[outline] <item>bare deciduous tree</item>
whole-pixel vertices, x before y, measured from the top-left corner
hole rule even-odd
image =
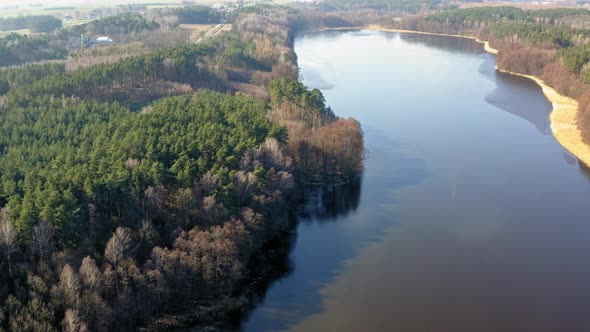
[[[77,305],[81,288],[80,281],[77,274],[72,267],[67,263],[63,268],[60,274],[60,280],[58,286],[59,295],[63,296],[64,304],[71,307]]]
[[[235,175],[234,179],[234,183],[236,188],[238,192],[238,206],[242,205],[243,201],[247,196],[253,192],[256,187],[257,177],[251,172],[238,171]]]
[[[33,231],[34,241],[33,243],[35,252],[43,259],[50,257],[53,251],[54,245],[54,240],[55,230],[53,226],[49,223],[42,220],[34,227]]]
[[[80,319],[79,315],[77,310],[73,309],[67,309],[65,313],[64,319],[62,322],[62,328],[64,332],[85,332],[89,330],[86,323]]]
[[[87,255],[83,260],[79,272],[79,274],[85,287],[93,291],[98,291],[102,286],[102,277],[101,273],[98,268],[94,259]]]
[[[126,258],[131,257],[136,247],[131,234],[131,230],[127,228],[118,227],[113,235],[106,245],[104,258],[117,270],[119,266]],[[114,274],[114,280],[118,297],[119,294],[119,276],[116,271]]]
[[[132,238],[130,229],[126,228],[118,227],[115,232],[111,238],[108,242],[105,249],[105,259],[112,265],[116,268],[125,258],[130,256],[134,249],[134,242]]]
[[[9,274],[12,275],[12,255],[18,251],[18,241],[17,234],[14,228],[10,222],[8,218],[8,212],[5,208],[0,211],[0,246],[4,255],[7,260],[9,270]]]
[[[219,176],[208,171],[201,179],[200,182],[200,186],[204,192],[204,195],[207,196],[214,190],[220,187],[220,181],[221,183]]]

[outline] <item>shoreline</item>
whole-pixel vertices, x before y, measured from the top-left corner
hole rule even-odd
[[[545,96],[552,104],[552,110],[550,116],[550,122],[552,134],[559,144],[571,153],[583,164],[590,167],[590,145],[583,142],[581,132],[577,125],[578,102],[574,99],[560,94],[554,89],[548,85],[540,78],[536,76],[517,73],[501,69],[496,66],[496,70],[508,74],[527,78],[532,80],[540,86]],[[365,28],[373,30],[392,32],[408,33],[465,38],[474,40],[479,43],[484,44],[485,51],[491,54],[497,55],[500,51],[490,46],[489,41],[482,41],[475,37],[469,36],[434,33],[399,29],[387,28],[377,25],[370,25]]]
[[[550,119],[552,134],[559,143],[567,150],[572,153],[583,165],[590,166],[590,145],[583,142],[582,135],[580,130],[577,125],[578,102],[573,98],[562,95],[550,86],[545,83],[542,79],[536,76],[517,73],[501,69],[496,66],[496,69],[501,72],[530,79],[537,83],[541,88],[545,97],[552,103],[552,111],[550,115]]]
[[[365,28],[372,30],[390,32],[409,33],[426,35],[443,36],[470,39],[484,45],[485,51],[494,55],[498,55],[499,51],[491,46],[488,41],[483,41],[473,36],[457,35],[451,34],[435,33],[419,31],[399,29],[390,28],[386,28],[378,25],[369,25]]]

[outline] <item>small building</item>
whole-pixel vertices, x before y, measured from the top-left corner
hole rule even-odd
[[[98,37],[95,42],[97,44],[112,44],[113,42],[114,41],[110,38],[106,36],[102,37]]]

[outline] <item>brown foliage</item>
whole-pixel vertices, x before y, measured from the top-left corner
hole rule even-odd
[[[91,291],[98,292],[102,287],[102,276],[100,271],[98,268],[94,259],[88,256],[83,259],[83,260],[79,270],[79,274],[85,288]]]
[[[302,158],[312,158],[314,164],[319,165],[322,169],[317,171],[326,177],[331,178],[341,178],[346,179],[351,177],[362,170],[362,164],[364,157],[364,145],[362,132],[359,123],[350,117],[349,119],[338,119],[337,121],[320,128],[314,132],[310,142],[312,146],[312,153],[306,155],[302,155]]]
[[[62,331],[67,332],[87,332],[88,328],[87,324],[80,319],[79,315],[77,310],[73,309],[67,309],[64,318],[62,322]]]
[[[529,75],[540,76],[542,75],[546,66],[555,60],[556,56],[556,51],[535,47],[512,43],[510,43],[503,47],[497,57],[497,67],[510,71]]]
[[[580,81],[576,74],[570,73],[560,60],[549,63],[544,69],[541,78],[550,86],[560,93],[573,98],[577,98],[582,95],[587,88],[585,84]]]
[[[66,71],[70,72],[82,68],[90,67],[95,65],[115,63],[131,57],[143,54],[149,51],[142,43],[132,43],[130,44],[118,45],[94,48],[86,49],[81,49],[66,59],[65,64]]]

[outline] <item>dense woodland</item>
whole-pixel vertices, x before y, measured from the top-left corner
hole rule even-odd
[[[335,10],[352,10],[361,8],[363,9],[367,8],[404,13],[415,13],[435,9],[447,2],[443,0],[331,0],[326,2]]]
[[[54,37],[42,36],[37,36],[23,35],[15,33],[11,33],[4,37],[0,37],[0,67],[7,66],[16,65],[29,62],[35,62],[45,60],[61,59],[67,55],[67,50],[64,44]]]
[[[573,9],[569,8],[538,10],[525,10],[513,7],[491,7],[487,8],[473,8],[447,11],[425,16],[413,16],[402,19],[398,26],[408,29],[452,34],[473,35],[490,42],[492,46],[500,50],[497,60],[498,67],[509,71],[538,76],[558,91],[579,101],[578,123],[585,141],[590,144],[590,66],[590,12],[586,9]]]
[[[293,35],[304,28],[347,24],[331,16],[304,17],[299,10],[263,6],[242,11],[234,20],[234,30],[196,44],[181,43],[172,47],[151,47],[140,43],[77,51],[67,60],[0,69],[0,330],[22,331],[127,331],[145,327],[164,330],[183,324],[206,325],[249,306],[251,289],[264,271],[263,247],[290,227],[289,213],[296,204],[302,184],[337,184],[354,180],[362,170],[363,138],[358,121],[336,117],[318,90],[309,90],[298,81],[296,60],[292,47]],[[144,20],[131,15],[124,15],[77,28],[77,32],[102,31],[121,24],[128,27],[121,35],[136,36],[171,28],[153,20]]]

